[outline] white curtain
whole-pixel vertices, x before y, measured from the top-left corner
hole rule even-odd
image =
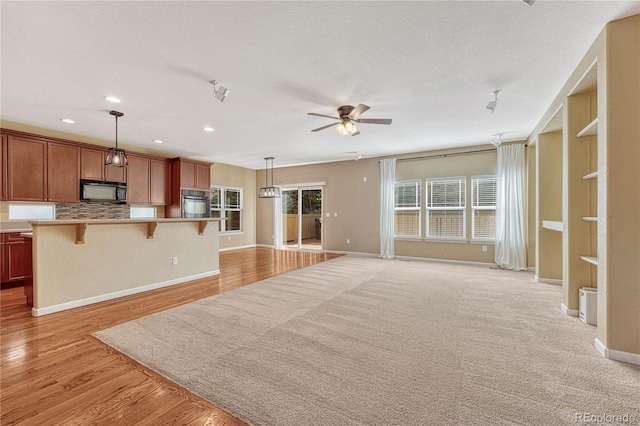
[[[381,181],[380,225],[380,257],[384,259],[393,259],[395,254],[394,251],[394,200],[395,180],[396,158],[386,159],[380,161]]]
[[[514,144],[497,147],[497,178],[496,219],[495,262],[499,267],[518,271],[527,270],[526,259],[525,224],[525,167],[524,144]]]
[[[273,198],[274,206],[274,224],[273,228],[274,232],[274,239],[273,243],[275,249],[283,249],[282,226],[282,198]]]

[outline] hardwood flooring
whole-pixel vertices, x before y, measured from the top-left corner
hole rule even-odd
[[[253,248],[220,253],[221,275],[37,318],[31,316],[22,287],[4,288],[0,291],[0,424],[5,425],[88,425],[240,425],[244,423],[118,352],[91,336],[96,331],[290,271],[340,256],[333,254],[274,250],[266,248]]]

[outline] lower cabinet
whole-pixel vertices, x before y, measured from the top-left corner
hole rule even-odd
[[[25,251],[24,247],[25,241],[24,237],[21,237],[19,233],[7,233],[2,235],[2,250],[3,254],[2,259],[3,267],[1,279],[3,283],[21,281],[25,278]]]

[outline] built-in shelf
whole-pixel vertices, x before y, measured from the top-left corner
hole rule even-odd
[[[593,135],[597,135],[598,131],[598,119],[596,116],[596,118],[577,134],[577,137],[589,136]]]
[[[546,229],[562,232],[563,230],[563,222],[561,221],[547,220],[543,220],[542,223],[542,227]]]
[[[587,256],[580,256],[580,259],[588,263],[592,264],[596,266],[598,265],[598,261],[597,257]]]
[[[582,179],[586,180],[591,179],[598,178],[598,171],[595,171],[593,172],[583,176]]]
[[[598,218],[596,217],[582,217],[583,220],[593,222],[597,222]]]

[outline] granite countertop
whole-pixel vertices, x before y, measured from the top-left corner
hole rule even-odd
[[[27,222],[2,222],[0,225],[0,233],[14,233],[31,232],[33,227]]]

